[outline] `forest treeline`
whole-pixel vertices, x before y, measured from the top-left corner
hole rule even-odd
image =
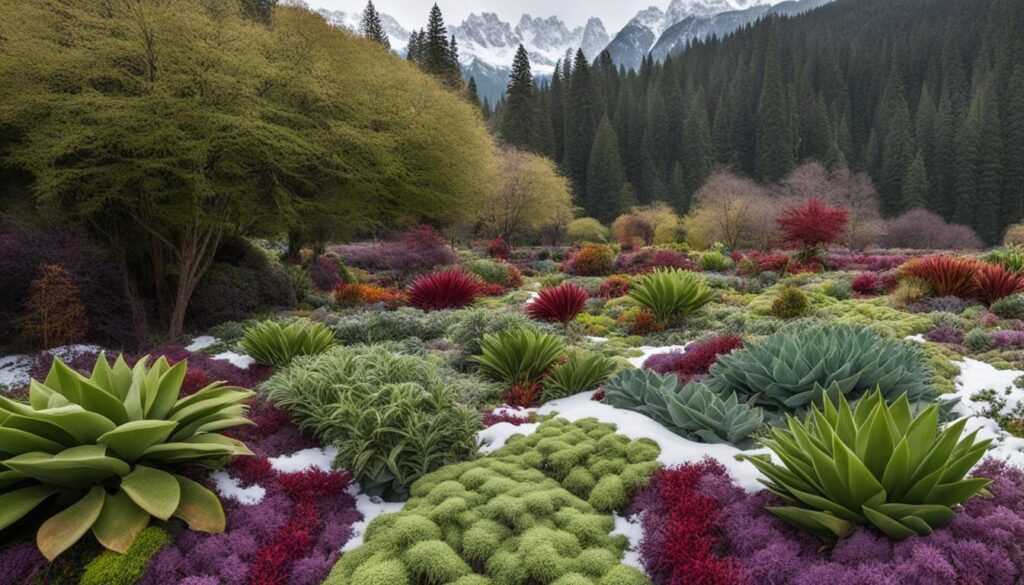
[[[500,135],[511,144],[551,156],[571,181],[586,215],[608,222],[633,205],[665,200],[683,214],[689,210],[693,196],[717,166],[726,166],[767,184],[779,181],[805,160],[817,160],[832,168],[844,165],[869,174],[879,190],[883,214],[891,217],[919,207],[972,227],[988,242],[997,242],[1005,227],[1024,216],[1024,4],[1018,0],[839,0],[822,8],[793,18],[769,17],[724,38],[698,41],[660,63],[647,58],[637,72],[617,68],[604,53],[593,60],[580,52],[559,64],[552,79],[537,86],[530,75],[526,52],[517,55],[507,95],[494,117]]]

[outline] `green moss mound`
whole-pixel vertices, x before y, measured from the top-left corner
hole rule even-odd
[[[132,585],[142,577],[151,558],[172,540],[165,530],[156,526],[150,526],[142,531],[124,555],[111,551],[105,551],[87,564],[79,585]]]
[[[477,585],[650,585],[650,580],[636,569],[619,564],[626,542],[624,538],[608,536],[615,522],[608,512],[625,507],[634,491],[644,486],[658,467],[658,445],[646,439],[632,441],[614,433],[615,426],[588,419],[570,423],[562,418],[544,421],[534,435],[511,437],[506,446],[485,458],[445,467],[424,476],[411,486],[409,502],[401,512],[380,516],[368,525],[365,545],[343,556],[328,579],[326,585],[375,585],[382,582]]]

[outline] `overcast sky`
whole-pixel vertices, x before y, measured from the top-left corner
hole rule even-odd
[[[486,0],[437,0],[447,23],[458,24],[471,12],[495,12],[504,20],[515,26],[523,12],[535,17],[559,16],[571,28],[584,25],[589,17],[595,16],[601,18],[609,34],[613,35],[640,10],[654,4],[664,9],[669,0]],[[377,9],[394,17],[406,28],[418,28],[424,25],[434,0],[373,0]],[[306,0],[311,7],[347,11],[359,11],[365,6],[366,0]]]

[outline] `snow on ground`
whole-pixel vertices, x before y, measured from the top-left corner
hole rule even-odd
[[[987,454],[992,457],[1009,462],[1018,466],[1024,466],[1024,439],[1012,436],[1003,429],[991,418],[979,415],[989,407],[988,403],[972,400],[970,397],[983,390],[990,389],[996,391],[998,397],[1007,402],[1001,414],[1008,414],[1024,401],[1024,390],[1015,387],[1015,380],[1024,375],[1024,371],[1012,370],[999,370],[987,363],[965,357],[962,362],[958,363],[962,374],[956,379],[956,391],[954,395],[960,397],[960,403],[954,407],[954,413],[968,417],[965,429],[967,433],[978,430],[978,439],[992,438],[994,443]]]
[[[641,356],[629,358],[628,362],[636,368],[641,368],[646,359],[653,355],[674,352],[682,352],[689,344],[681,345],[663,346],[659,347],[655,346],[641,346],[632,349],[642,352]]]
[[[222,497],[236,500],[243,505],[254,505],[259,503],[264,497],[267,491],[261,486],[255,484],[245,488],[241,487],[237,479],[230,476],[226,471],[221,470],[213,473],[212,476],[215,482],[215,487]]]
[[[642,571],[644,570],[638,550],[641,541],[643,537],[643,529],[640,515],[629,518],[614,513],[614,527],[609,536],[624,535],[629,542],[629,546],[625,552],[622,561],[626,565],[632,566]]]
[[[0,357],[0,390],[21,388],[30,382],[30,372],[36,358],[40,354],[14,354]],[[73,344],[47,350],[63,360],[68,361],[78,354],[83,353],[97,353],[103,350],[100,346],[88,344]]]
[[[339,451],[335,446],[325,448],[308,448],[289,455],[269,458],[272,468],[280,473],[295,473],[313,467],[326,471],[331,471],[333,462]]]
[[[606,337],[588,336],[584,337],[589,341],[595,343],[607,343],[610,339]]]
[[[349,493],[356,499],[356,508],[363,516],[363,520],[353,524],[353,535],[340,551],[349,552],[363,545],[366,529],[371,521],[382,514],[398,512],[404,507],[405,502],[392,503],[386,502],[375,496],[369,496],[362,493],[357,484],[352,483],[349,487]]]
[[[254,364],[255,360],[249,356],[231,351],[226,351],[216,355],[211,359],[218,360],[225,360],[229,362],[233,365],[241,369],[248,369],[250,365]]]
[[[528,435],[536,431],[540,423],[524,423],[517,426],[507,422],[501,422],[487,428],[478,432],[477,437],[480,453],[486,455],[491,453],[501,448],[511,436],[518,434]],[[519,412],[525,414],[528,412],[524,410]]]
[[[184,348],[188,351],[195,352],[200,351],[204,349],[220,342],[221,340],[213,336],[207,335],[195,337],[189,345]]]

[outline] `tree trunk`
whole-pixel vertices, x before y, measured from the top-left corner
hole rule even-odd
[[[192,225],[183,235],[179,245],[178,256],[178,279],[167,331],[168,338],[180,337],[184,331],[184,323],[189,302],[200,280],[212,263],[222,232],[213,228],[203,228],[198,225]]]

